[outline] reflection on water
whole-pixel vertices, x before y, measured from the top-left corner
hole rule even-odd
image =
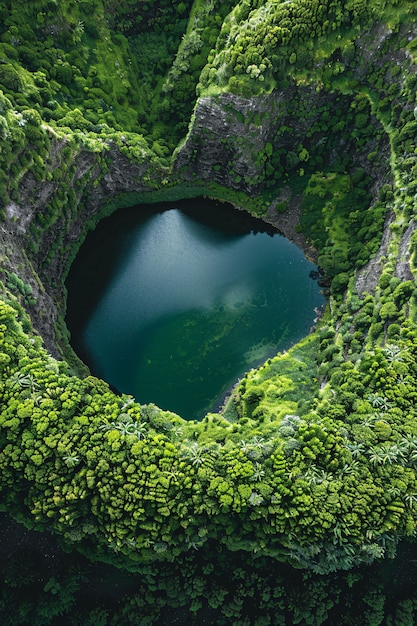
[[[307,334],[314,317],[314,308],[324,302],[317,285],[308,275],[314,267],[297,247],[261,223],[230,208],[209,201],[195,200],[172,207],[133,207],[119,212],[101,223],[96,232],[89,236],[74,264],[67,282],[69,292],[67,321],[72,334],[73,346],[96,374],[104,378],[120,391],[134,395],[140,403],[153,402],[186,418],[199,418],[218,402],[235,380],[246,371]]]

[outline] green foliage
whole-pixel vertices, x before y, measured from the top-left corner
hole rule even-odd
[[[178,444],[176,438],[159,432],[154,427],[159,411],[145,412],[149,423],[140,422],[140,408],[130,399],[118,399],[101,383],[88,378],[83,381],[69,377],[60,367],[47,368],[48,358],[39,346],[33,348],[14,321],[15,314],[11,308],[3,304],[3,378],[6,382],[1,418],[4,461],[2,465],[2,499],[10,507],[16,506],[16,498],[25,485],[20,481],[24,476],[38,486],[25,501],[36,528],[42,528],[47,521],[68,538],[82,542],[93,533],[98,542],[132,558],[138,553],[147,560],[158,558],[162,545],[167,556],[183,552],[197,528],[192,524],[182,531],[179,522],[186,513],[192,475],[195,479],[193,509],[207,513],[220,524],[213,523],[210,536],[216,536],[223,524],[229,524],[227,513],[251,507],[262,507],[264,496],[242,490],[245,478],[252,475],[251,460],[268,458],[274,449],[269,443],[265,448],[261,441],[248,444],[247,458],[238,446],[226,448],[219,457],[219,444],[213,442],[204,448],[196,442]],[[45,478],[52,471],[58,479],[53,487]],[[129,519],[120,518],[118,510],[132,513]],[[19,349],[13,357],[12,341],[19,341]],[[100,521],[101,532],[95,526],[95,518]],[[224,478],[220,467],[229,467]],[[228,423],[220,424],[216,427],[229,429]],[[17,508],[16,514],[24,515],[24,509]],[[25,444],[15,447],[22,436]],[[271,492],[265,484],[265,495]],[[10,492],[12,482],[16,488]]]
[[[343,37],[346,52],[352,56],[353,52],[349,36],[355,37],[355,28],[363,29],[371,26],[375,14],[383,16],[383,9],[379,3],[351,2],[340,1],[332,2],[310,2],[306,0],[297,0],[296,2],[275,4],[259,2],[239,2],[224,22],[215,50],[200,78],[199,90],[227,87],[240,95],[257,94],[287,80],[284,67],[288,64],[308,76],[316,62],[330,56],[328,50],[332,45],[337,49]],[[345,72],[345,66],[337,59],[333,67],[329,64],[324,71],[325,77]],[[397,23],[406,16],[409,3],[403,1],[396,17]]]
[[[102,626],[132,623],[152,624],[176,621],[183,624],[201,623],[228,626],[231,619],[237,624],[271,625],[353,623],[368,624],[385,622],[390,625],[411,626],[417,614],[414,587],[404,584],[404,574],[412,578],[412,563],[416,548],[411,544],[406,544],[397,558],[390,563],[388,569],[386,564],[323,576],[291,568],[266,557],[227,552],[218,545],[206,544],[204,549],[194,550],[172,563],[158,563],[138,565],[138,573],[132,574],[101,563],[91,563],[75,552],[63,551],[51,533],[34,533],[1,516],[2,532],[15,542],[5,541],[0,544],[1,557],[0,618],[4,624],[32,623],[36,626],[50,626],[77,621],[87,626]],[[13,560],[6,558],[12,553]]]
[[[305,343],[244,377],[231,401],[237,405],[238,422],[234,426],[218,416],[208,416],[201,424],[189,423],[156,407],[139,407],[130,396],[115,397],[104,383],[90,377],[83,380],[68,375],[64,363],[57,363],[23,333],[11,306],[1,305],[3,399],[0,438],[3,448],[1,482],[2,503],[37,530],[51,526],[90,554],[103,554],[110,548],[113,562],[133,568],[136,561],[169,560],[211,540],[220,540],[231,549],[252,550],[254,545],[263,545],[263,553],[277,555],[321,573],[370,561],[385,554],[384,534],[408,536],[415,509],[413,495],[417,487],[414,469],[415,437],[407,438],[413,413],[412,396],[402,386],[412,384],[416,356],[413,342],[388,345],[355,367],[341,367],[331,411],[325,396],[312,398],[311,375],[317,339],[313,335]],[[403,483],[403,499],[393,492],[381,510],[382,495],[399,480]],[[398,420],[397,407],[408,412],[407,426]],[[350,547],[330,550],[329,546],[343,546],[348,538]],[[249,520],[253,539],[245,539]],[[361,446],[362,454],[353,456],[354,447]],[[322,343],[332,336],[329,332],[321,334]],[[339,420],[343,417],[345,433],[340,433]],[[309,552],[312,545],[320,547],[320,552]]]
[[[33,296],[33,293],[31,285],[26,283],[21,279],[13,272],[7,273],[7,277],[6,286],[13,291],[21,295],[23,299],[23,303],[30,306],[36,304],[36,300]]]
[[[192,21],[186,35],[187,13],[191,8],[191,2],[181,3],[179,10],[169,1],[141,3],[140,7],[134,2],[116,3],[100,0],[92,11],[88,2],[73,3],[67,2],[60,3],[58,15],[50,3],[46,1],[24,7],[18,3],[5,10],[5,15],[0,34],[0,48],[3,56],[0,71],[0,83],[9,96],[15,109],[32,107],[34,101],[46,120],[74,130],[92,130],[97,133],[103,125],[118,130],[150,133],[174,146],[184,131],[184,120],[191,114],[196,82],[229,4],[224,2],[213,12],[203,3],[197,8],[193,19],[199,22],[198,33]],[[166,82],[171,85],[160,98],[156,96]],[[185,40],[177,53],[178,43],[183,36]],[[177,81],[175,74],[178,70],[182,80]],[[191,55],[192,61],[185,60]]]
[[[370,255],[378,244],[385,215],[383,207],[377,204],[369,208],[371,197],[367,189],[369,181],[364,170],[357,170],[352,177],[344,174],[316,172],[310,178],[302,202],[303,215],[301,221],[301,226],[321,253],[319,257],[319,264],[328,276],[333,277],[339,274],[339,278],[332,287],[335,293],[346,287],[348,281],[346,272],[357,265],[361,265]],[[366,232],[366,243],[362,240]]]
[[[414,282],[400,264],[407,261],[402,237],[415,212],[415,44],[407,39],[415,23],[415,10],[411,2],[252,2],[120,2],[69,2],[2,3],[0,26],[0,182],[4,206],[32,180],[55,189],[30,224],[27,251],[44,268],[61,254],[72,255],[63,243],[73,221],[82,221],[83,206],[110,166],[109,145],[136,164],[152,166],[137,181],[155,187],[160,198],[171,194],[176,177],[169,169],[172,150],[187,133],[197,86],[200,96],[231,92],[254,100],[226,113],[247,137],[214,137],[213,173],[234,172],[232,190],[210,181],[203,189],[263,215],[285,185],[289,199],[276,205],[279,213],[298,200],[301,210],[300,228],[314,247],[331,285],[328,316],[308,339],[245,375],[233,392],[223,415],[210,414],[200,423],[187,422],[152,405],[140,406],[127,396],[116,396],[102,380],[72,376],[67,365],[48,356],[16,301],[34,307],[33,286],[21,279],[19,271],[1,271],[12,303],[0,303],[0,490],[2,506],[34,530],[52,530],[89,555],[141,573],[148,581],[147,594],[159,584],[174,605],[184,588],[192,615],[221,609],[220,623],[239,622],[251,593],[266,606],[281,609],[257,614],[258,623],[324,623],[331,608],[323,583],[316,578],[308,588],[253,579],[236,566],[235,584],[226,590],[209,568],[214,550],[225,564],[233,551],[243,561],[269,558],[323,575],[392,556],[400,539],[414,537],[417,511],[416,310]],[[359,293],[360,275],[354,273],[377,254],[386,215],[394,215],[381,278],[369,278],[372,294]],[[68,614],[75,592],[54,571],[44,581],[42,597],[54,597]],[[376,584],[364,596],[358,623],[381,623],[385,603]],[[405,601],[386,611],[391,623],[412,622],[416,604]],[[97,169],[85,171],[81,180],[74,180],[74,160],[85,152],[95,153]],[[31,584],[30,572],[10,567],[6,576],[10,588]],[[139,606],[152,606],[138,594],[122,611],[121,623],[131,623]],[[177,587],[163,573],[178,562],[189,570]],[[235,165],[249,151],[253,172],[247,176]],[[190,194],[203,185],[193,171],[186,173]],[[210,555],[200,570],[189,559],[194,552]],[[90,623],[105,622],[106,616],[91,609]],[[416,235],[409,248],[415,270]],[[162,608],[158,603],[147,617],[157,619]],[[346,582],[348,589],[356,585],[356,570]],[[212,157],[201,131],[204,155]],[[220,147],[232,156],[226,165]],[[54,615],[48,603],[43,614]]]

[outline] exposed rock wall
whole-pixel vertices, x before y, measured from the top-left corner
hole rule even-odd
[[[256,164],[256,157],[275,132],[273,123],[265,118],[282,95],[266,96],[248,99],[230,94],[223,94],[217,97],[203,97],[199,99],[190,127],[190,131],[183,145],[178,152],[175,168],[183,173],[184,178],[190,181],[196,177],[207,182],[216,182],[227,187],[242,190],[252,195],[260,187],[253,183],[261,173],[261,165]],[[256,117],[262,121],[256,124],[252,120]]]
[[[71,183],[77,191],[77,203],[71,212],[63,212],[52,227],[43,232],[36,260],[42,280],[55,292],[67,267],[68,259],[72,257],[74,245],[76,249],[86,233],[86,225],[95,220],[101,211],[102,207],[122,193],[148,191],[150,187],[143,182],[144,175],[149,168],[149,162],[138,165],[129,160],[114,144],[110,144],[109,151],[104,154],[105,160],[101,165],[98,161],[97,154],[86,150],[79,152],[74,159],[74,175]],[[57,253],[45,263],[51,245],[55,245],[58,240]]]
[[[263,193],[268,180],[265,167],[272,150],[287,153],[298,143],[313,154],[318,142],[326,140],[326,134],[320,131],[310,132],[313,127],[319,128],[322,112],[350,106],[352,97],[336,92],[329,93],[312,87],[292,84],[284,92],[277,90],[270,94],[249,99],[229,94],[199,98],[186,139],[176,152],[171,175],[162,172],[146,158],[139,164],[129,159],[115,142],[110,141],[102,152],[72,146],[72,157],[65,162],[62,153],[67,144],[63,138],[52,140],[49,167],[50,176],[40,181],[29,172],[23,177],[19,189],[19,197],[6,207],[6,220],[0,234],[3,249],[8,251],[2,267],[18,272],[20,277],[32,287],[37,304],[29,308],[34,326],[42,335],[49,350],[56,355],[54,325],[58,314],[57,306],[64,302],[62,279],[75,250],[86,234],[86,225],[96,221],[104,205],[122,193],[135,192],[144,193],[159,185],[162,175],[168,176],[168,181],[184,181],[189,184],[217,183],[223,187],[243,192],[254,197]],[[273,190],[274,197],[265,214],[265,219],[304,249],[311,259],[317,260],[316,253],[302,234],[297,232],[301,195],[293,194],[283,179]],[[389,163],[390,145],[385,133],[369,133],[368,149],[355,153],[355,164],[370,172],[372,196],[375,200],[382,185],[392,180]],[[375,286],[381,267],[380,261],[390,238],[388,219],[380,253],[362,273],[358,285],[360,291]],[[333,133],[333,144],[326,153],[326,167],[331,167],[339,151],[355,151],[355,139]],[[76,194],[72,204],[62,201],[62,207],[45,227],[39,219],[57,195],[70,189]],[[404,236],[399,272],[401,277],[410,275],[407,253],[407,245],[413,229]],[[366,158],[370,150],[378,150],[379,158],[376,165]],[[278,210],[276,205],[284,203],[288,206],[284,212]],[[305,117],[297,117],[298,110],[309,111]],[[293,100],[297,100],[298,108],[291,107]],[[377,128],[378,122],[373,118],[372,123]],[[54,173],[59,170],[61,174],[55,178]]]
[[[5,207],[6,218],[0,228],[0,244],[2,267],[6,273],[16,273],[23,282],[31,287],[36,304],[26,305],[34,327],[44,339],[47,349],[55,356],[60,356],[56,346],[55,325],[58,315],[58,306],[63,300],[62,278],[75,249],[80,244],[86,233],[86,225],[97,217],[103,206],[121,193],[147,191],[150,187],[142,182],[149,165],[146,161],[141,165],[134,164],[112,143],[104,154],[105,160],[100,163],[98,153],[85,149],[75,150],[72,157],[63,169],[63,175],[55,180],[37,180],[29,170],[23,177],[19,189],[19,197]],[[70,189],[75,190],[76,200],[71,207],[64,203],[56,218],[45,228],[37,220],[60,191]],[[49,169],[52,174],[63,164],[61,153],[66,144],[65,139],[52,142]]]
[[[323,111],[327,117],[327,124],[330,129],[332,112],[348,111],[354,97],[336,91],[330,92],[311,86],[294,84],[289,85],[285,91],[275,90],[269,95],[246,98],[227,93],[216,96],[200,98],[196,106],[187,137],[177,152],[174,168],[187,180],[191,181],[196,178],[209,182],[216,182],[226,187],[244,191],[250,195],[256,195],[264,190],[266,178],[264,168],[268,155],[264,153],[266,144],[270,143],[273,150],[296,151],[299,141],[312,154],[318,149],[317,142],[326,143],[329,131],[337,140],[325,155],[328,165],[332,165],[339,153],[355,152],[355,137],[346,140],[339,130],[321,131]],[[390,176],[389,167],[390,148],[388,139],[385,135],[378,145],[381,164],[376,188]],[[371,171],[367,148],[371,148],[372,138],[368,144],[355,153],[356,165]],[[378,130],[379,123],[374,119],[370,122]]]
[[[177,152],[174,167],[186,181],[202,180],[208,183],[214,182],[227,188],[245,192],[250,198],[261,195],[269,183],[271,174],[266,171],[268,157],[274,164],[274,153],[281,151],[287,154],[301,145],[312,155],[328,141],[328,131],[334,135],[333,145],[323,152],[323,167],[331,170],[341,154],[353,154],[354,167],[360,167],[369,173],[371,195],[375,203],[382,186],[387,183],[392,184],[392,174],[390,168],[390,146],[388,138],[376,118],[370,118],[370,124],[375,133],[368,133],[363,147],[358,148],[353,126],[348,137],[338,130],[320,131],[324,110],[330,128],[333,113],[342,110],[349,111],[354,97],[336,91],[330,93],[312,86],[291,84],[285,91],[274,90],[271,94],[248,99],[231,94],[200,98],[191,121],[187,137]],[[301,194],[296,194],[285,183],[285,175],[273,188],[273,198],[263,218],[275,226],[288,238],[301,247],[312,260],[317,261],[317,252],[297,228],[301,212]],[[368,157],[369,152],[379,153],[377,161],[372,163]],[[287,208],[284,212],[278,210],[276,206],[285,204]],[[300,115],[300,111],[306,112],[305,116]]]

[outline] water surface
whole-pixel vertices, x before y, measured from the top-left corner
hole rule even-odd
[[[324,299],[317,284],[309,274],[316,269],[297,247],[264,223],[228,206],[198,199],[168,205],[139,206],[121,210],[101,222],[96,230],[87,237],[72,267],[67,281],[68,293],[67,323],[72,335],[72,345],[94,374],[103,378],[119,391],[131,394],[141,403],[153,402],[162,408],[171,410],[188,419],[199,419],[209,410],[216,410],[227,391],[244,372],[297,341],[307,334],[315,316],[314,308],[323,304]]]

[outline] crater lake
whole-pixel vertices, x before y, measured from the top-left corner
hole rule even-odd
[[[95,230],[88,235],[71,267],[66,283],[68,292],[66,321],[71,334],[71,345],[93,374],[105,380],[119,392],[133,395],[139,403],[152,403],[188,419],[201,419],[207,411],[218,411],[229,390],[245,372],[291,346],[308,333],[325,299],[317,283],[317,269],[298,247],[261,220],[225,204],[199,198],[170,204],[140,205],[118,211],[101,221]]]

